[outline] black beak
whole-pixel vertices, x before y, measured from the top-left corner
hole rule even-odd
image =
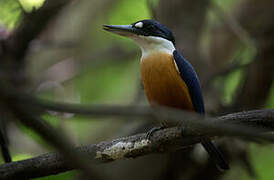
[[[103,25],[103,29],[107,31],[112,32],[116,34],[118,34],[124,36],[130,36],[134,34],[137,34],[136,29],[136,28],[131,25]]]

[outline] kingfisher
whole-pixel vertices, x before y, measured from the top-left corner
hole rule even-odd
[[[187,60],[175,47],[175,39],[172,32],[164,25],[154,20],[146,19],[148,20],[141,20],[128,25],[104,25],[103,29],[110,32],[133,39],[141,49],[142,53],[141,59],[140,61],[142,81],[147,99],[152,106],[164,106],[189,111],[196,112],[204,116],[205,110],[201,88],[197,74],[191,64]],[[224,159],[222,154],[211,140],[206,137],[202,137],[201,143],[219,169],[224,170],[229,169],[229,165]]]

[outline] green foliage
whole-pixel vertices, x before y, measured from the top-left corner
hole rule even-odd
[[[81,95],[81,99],[82,103],[91,103],[89,102],[98,103],[112,103],[117,102],[115,103],[123,102],[127,101],[131,97],[133,93],[136,88],[136,83],[137,78],[134,69],[136,69],[136,61],[131,60],[126,63],[117,63],[113,62],[103,65],[102,69],[94,69],[79,77],[75,80],[78,90]],[[100,91],[97,90],[100,89]]]
[[[23,8],[23,10],[29,12],[34,9],[36,9],[42,6],[42,5],[45,0],[1,0],[0,3],[0,25],[4,25],[4,26],[9,28],[12,29],[18,21],[19,20],[22,9],[20,8]]]
[[[272,108],[273,110],[274,106],[274,84],[273,84],[269,95],[268,100],[266,104],[266,108]]]
[[[224,103],[226,104],[230,104],[232,102],[233,98],[234,94],[235,96],[235,90],[236,92],[237,88],[239,85],[242,75],[243,71],[242,73],[241,69],[230,74],[224,78],[219,78],[223,81],[223,79],[225,79],[225,83],[223,88],[224,92],[223,97],[224,95]]]
[[[258,176],[258,179],[263,180],[269,180],[273,178],[274,174],[273,169],[274,165],[273,152],[273,146],[271,145],[262,146],[262,145],[251,144],[251,162],[254,167],[256,172]],[[246,180],[253,179],[251,178],[245,174],[242,179]]]
[[[33,10],[34,9],[36,9],[42,6],[45,0],[19,0],[19,1],[24,9],[25,11],[29,12]]]
[[[146,0],[133,1],[125,0],[121,0],[119,4],[118,2],[110,14],[109,20],[110,20],[109,24],[127,24],[132,23],[141,19],[146,19],[150,18],[150,15],[147,6]]]
[[[0,25],[4,25],[6,27],[10,28],[14,27],[14,26],[18,19],[20,15],[20,6],[16,0],[1,0],[0,3]]]
[[[13,161],[18,161],[30,158],[32,158],[32,155],[26,154],[19,154],[15,155],[11,158],[13,158]]]
[[[105,45],[115,42],[113,41],[118,42],[126,49],[132,49],[132,47],[136,47],[134,43],[129,39],[124,37],[119,37],[116,35],[111,34],[104,31],[102,31],[102,24],[130,24],[141,19],[150,19],[150,16],[149,11],[147,7],[147,0],[132,1],[126,0],[120,0],[118,4],[117,2],[114,7],[113,7],[108,15],[106,20],[104,19],[101,21],[97,23],[99,28],[97,28],[92,27],[93,31],[90,33],[95,33],[99,35],[95,37],[98,42],[101,43],[103,42],[103,46],[107,46]],[[96,33],[95,30],[93,29],[96,29]],[[95,45],[98,46],[98,44]]]
[[[37,178],[37,180],[39,179],[40,180],[71,180],[78,179],[74,177],[77,177],[77,173],[78,175],[77,171],[70,171],[65,173],[49,176],[41,178]]]

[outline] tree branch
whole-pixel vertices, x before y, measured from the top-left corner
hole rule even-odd
[[[219,136],[223,135],[247,137],[256,137],[270,140],[270,141],[274,142],[274,136],[260,133],[254,133],[254,131],[249,127],[264,127],[264,129],[260,129],[260,132],[274,131],[274,110],[256,110],[254,111],[242,112],[230,114],[213,119],[209,123],[205,123],[206,125],[215,127],[216,123],[220,129],[217,130],[213,128],[209,131],[204,129],[200,129],[199,134],[193,132],[193,127],[184,126],[184,135],[182,136],[180,127],[176,127],[160,130],[154,133],[148,141],[146,138],[146,134],[144,133],[122,138],[89,145],[76,148],[79,153],[84,153],[89,156],[92,164],[104,163],[116,160],[134,158],[154,153],[163,153],[178,150],[178,149],[193,145],[200,142],[200,137],[205,135],[211,137],[218,135]],[[5,164],[0,165],[0,179],[11,179],[30,178],[46,176],[56,174],[74,169],[73,165],[67,162],[60,153],[49,153],[29,159]],[[233,132],[229,130],[231,126],[226,126],[229,124],[233,124],[237,127],[237,133]],[[243,126],[246,125],[244,129],[247,129],[251,132],[243,131]],[[255,132],[259,132],[257,128]]]

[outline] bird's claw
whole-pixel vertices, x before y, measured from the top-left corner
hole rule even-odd
[[[152,134],[159,130],[164,129],[164,127],[162,126],[160,127],[154,127],[147,132],[146,135],[146,139],[149,140],[151,139],[149,138],[153,135]]]

